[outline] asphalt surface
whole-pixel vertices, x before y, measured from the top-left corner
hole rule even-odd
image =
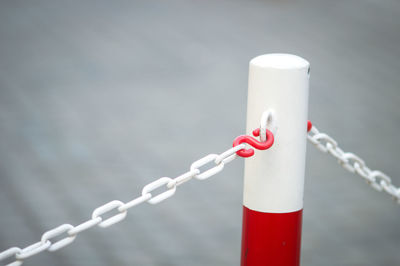
[[[175,176],[186,171],[191,163],[204,155],[223,151],[231,145],[233,138],[245,131],[247,77],[249,59],[264,53],[283,52],[300,55],[311,63],[310,118],[318,128],[336,138],[343,149],[361,155],[372,169],[382,169],[400,187],[400,144],[398,138],[400,127],[400,3],[396,1],[172,1],[1,1],[0,10],[0,251],[12,246],[24,247],[38,241],[42,233],[64,223],[77,224],[89,219],[94,208],[113,199],[127,201],[137,196],[144,185],[162,176]],[[175,196],[158,205],[142,205],[130,211],[124,221],[107,229],[95,228],[79,235],[74,243],[54,253],[45,252],[28,259],[23,265],[238,265],[240,260],[243,161],[237,160],[217,176],[204,182],[192,181],[179,188]],[[302,265],[360,265],[367,266],[400,265],[400,206],[383,193],[375,192],[359,178],[340,168],[335,161],[309,145],[307,155],[304,220],[302,246]]]

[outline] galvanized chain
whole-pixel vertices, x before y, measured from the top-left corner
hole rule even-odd
[[[377,170],[372,170],[366,166],[365,162],[358,156],[354,154],[349,152],[345,152],[339,147],[337,142],[333,138],[326,134],[320,132],[313,124],[307,136],[309,141],[317,147],[321,152],[328,153],[337,159],[338,163],[344,168],[350,172],[358,175],[364,179],[371,187],[378,191],[383,191],[392,196],[395,201],[400,205],[400,187],[395,187],[392,183],[391,178],[382,172]]]
[[[44,233],[39,241],[22,249],[17,247],[12,247],[0,253],[0,263],[5,260],[15,260],[7,264],[7,266],[18,266],[23,264],[24,260],[32,256],[47,250],[53,252],[70,244],[74,241],[78,234],[95,226],[106,228],[123,220],[126,216],[129,209],[142,203],[147,202],[151,204],[157,204],[174,195],[178,186],[194,178],[201,180],[207,179],[223,170],[225,165],[237,158],[236,152],[245,148],[246,144],[240,144],[220,154],[210,154],[192,163],[189,170],[185,173],[174,178],[166,177],[162,177],[144,186],[141,195],[130,201],[125,203],[118,200],[111,201],[95,209],[92,213],[91,219],[75,226],[68,224],[63,224]],[[104,219],[103,216],[111,211],[118,212],[110,218]],[[156,194],[152,191],[165,186],[165,191]],[[214,165],[206,170],[200,170],[200,168],[209,164]],[[55,242],[51,240],[64,234],[64,238]]]

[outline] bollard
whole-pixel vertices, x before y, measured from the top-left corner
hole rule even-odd
[[[309,63],[301,57],[288,54],[267,54],[256,57],[250,61],[248,92],[247,119],[247,133],[260,126],[259,119],[265,110],[272,109],[275,113],[277,129],[275,135],[275,143],[267,152],[256,151],[257,155],[247,159],[245,163],[243,209],[241,266],[250,266],[266,265],[275,266],[295,266],[300,264],[300,254],[304,180],[306,145],[309,75]]]

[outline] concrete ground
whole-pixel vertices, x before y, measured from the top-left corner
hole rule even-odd
[[[187,170],[192,162],[209,153],[221,152],[230,146],[234,138],[245,130],[248,61],[257,55],[274,52],[287,52],[302,56],[311,62],[310,118],[318,128],[336,138],[343,149],[361,155],[372,169],[382,169],[400,187],[400,144],[398,138],[400,127],[400,2],[392,0],[369,1],[259,1],[47,1],[1,1],[0,6],[0,251],[12,246],[24,247],[39,240],[42,233],[64,223],[77,224],[89,219],[93,209],[113,199],[127,201],[139,195],[142,186],[162,176],[173,177]],[[95,228],[79,235],[73,244],[53,253],[45,252],[28,259],[23,265],[239,265],[240,256],[243,161],[238,159],[217,176],[203,182],[194,180],[180,187],[173,198],[154,206],[145,204],[131,210],[124,221],[107,229]],[[359,178],[340,168],[334,160],[308,145],[302,256],[302,266],[358,265],[369,266],[400,265],[400,207],[385,194],[374,191]]]

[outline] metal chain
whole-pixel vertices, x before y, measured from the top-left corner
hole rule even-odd
[[[192,163],[189,171],[174,178],[166,177],[162,177],[150,183],[143,187],[142,192],[140,196],[128,202],[124,203],[118,200],[113,200],[95,209],[92,213],[91,219],[75,226],[68,224],[63,224],[55,228],[48,231],[43,234],[40,241],[22,249],[17,247],[12,247],[0,253],[0,262],[6,260],[15,260],[5,266],[17,266],[22,265],[24,260],[32,256],[47,250],[53,252],[70,244],[74,241],[78,234],[91,228],[98,225],[99,227],[106,228],[121,221],[126,217],[128,209],[145,202],[152,204],[157,204],[174,195],[178,186],[194,178],[204,180],[222,171],[225,165],[237,158],[236,152],[245,148],[246,144],[240,144],[220,154],[210,154]],[[118,212],[110,218],[104,220],[102,216],[113,211]],[[153,193],[154,190],[164,187],[165,191],[157,194]],[[52,239],[63,234],[65,237],[53,243]],[[207,170],[200,170],[200,168],[209,164],[214,165]]]
[[[372,170],[366,166],[365,162],[358,156],[354,154],[349,152],[345,152],[339,147],[337,142],[333,138],[323,132],[322,134],[313,124],[307,136],[308,140],[313,144],[321,151],[325,153],[328,153],[337,159],[338,163],[344,168],[350,172],[358,175],[364,179],[371,187],[378,191],[384,191],[390,195],[400,205],[400,187],[395,187],[392,183],[391,178],[382,172],[377,170]]]

